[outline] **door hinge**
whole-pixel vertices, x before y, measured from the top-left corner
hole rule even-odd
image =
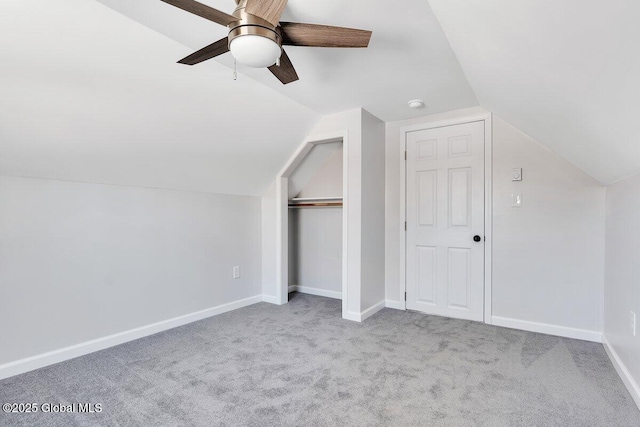
[[[405,220],[404,225],[404,229],[406,232],[407,228],[407,223]]]
[[[404,158],[406,162],[407,159],[407,151],[404,152]]]
[[[405,292],[404,295],[404,300],[407,301],[407,292]]]

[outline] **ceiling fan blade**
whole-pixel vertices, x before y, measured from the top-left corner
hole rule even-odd
[[[186,57],[177,62],[179,63],[189,65],[194,65],[225,53],[229,51],[228,44],[228,38],[226,37],[209,45]]]
[[[372,31],[322,25],[301,23],[281,22],[280,24],[283,35],[283,45],[321,47],[354,48],[367,48],[372,34]]]
[[[285,51],[283,49],[280,59],[280,66],[274,65],[268,68],[271,73],[277,77],[284,85],[299,80],[299,78],[296,72],[294,67]]]
[[[170,4],[181,9],[209,20],[224,26],[228,26],[230,23],[239,20],[233,16],[193,0],[160,0],[166,3]]]
[[[247,0],[245,11],[250,14],[255,15],[271,23],[272,25],[277,26],[280,18],[287,4],[287,0]]]

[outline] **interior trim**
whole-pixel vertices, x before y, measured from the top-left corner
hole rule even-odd
[[[602,342],[605,350],[618,374],[640,410],[640,387],[628,370],[613,347],[603,333],[602,338]]]
[[[256,296],[227,303],[203,310],[180,316],[136,328],[84,342],[0,365],[0,380],[78,357],[131,341],[190,323],[255,304],[263,301],[263,295]]]
[[[398,298],[406,308],[405,296],[406,292],[406,232],[405,228],[406,214],[406,161],[405,157],[406,147],[406,136],[410,132],[464,124],[480,121],[484,121],[485,131],[484,151],[485,159],[485,177],[484,181],[485,197],[484,208],[485,222],[484,299],[484,308],[483,315],[485,324],[492,324],[492,226],[493,212],[492,208],[493,144],[492,112],[473,115],[438,121],[421,123],[414,125],[402,127],[400,131],[400,218],[399,226],[400,234],[400,294]]]
[[[303,286],[293,285],[289,287],[289,292],[299,292],[305,294],[307,294],[342,300],[342,293],[340,292],[327,290]]]
[[[575,328],[550,324],[522,320],[497,316],[492,316],[492,325],[527,331],[557,336],[601,343],[602,341],[602,332]]]

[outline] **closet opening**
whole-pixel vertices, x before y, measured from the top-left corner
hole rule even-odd
[[[287,205],[288,239],[288,292],[296,292],[338,299],[342,300],[343,276],[343,255],[344,161],[343,141],[315,144],[288,178],[288,201]]]
[[[337,131],[331,133],[310,137],[301,144],[277,176],[275,185],[276,201],[276,265],[275,272],[277,304],[286,304],[289,299],[289,289],[342,299],[342,318],[348,318],[351,298],[359,299],[359,292],[348,290],[360,259],[351,259],[359,253],[348,249],[360,239],[355,224],[353,231],[350,224],[353,220],[349,202],[351,179],[348,131]],[[316,276],[308,276],[315,270]],[[291,239],[293,250],[289,250]]]

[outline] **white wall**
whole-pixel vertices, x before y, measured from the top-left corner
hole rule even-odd
[[[331,196],[336,197],[342,195],[343,152],[342,147],[342,141],[318,144],[314,146],[290,175],[288,181],[288,194],[289,198],[298,197],[306,197],[305,193],[315,193],[316,197],[320,197],[315,187],[318,186],[324,196]],[[329,170],[326,165],[330,165]]]
[[[604,187],[588,175],[498,118],[493,116],[493,314],[495,323],[508,322],[511,327],[536,328],[538,323],[551,326],[553,333],[575,335],[597,340],[603,324],[602,304],[604,284]],[[387,124],[386,225],[387,250],[386,297],[391,303],[402,304],[404,286],[399,283],[400,185],[400,127],[466,116],[482,113],[483,109],[475,108],[407,121]],[[516,190],[522,192],[523,204],[522,208],[511,208],[511,193]],[[510,181],[511,168],[523,168],[524,181],[517,183]]]
[[[628,372],[635,388],[634,398],[640,407],[640,335],[640,265],[640,251],[638,247],[640,240],[640,175],[613,184],[607,188],[607,207],[605,281],[604,332],[606,339]],[[634,311],[637,317],[636,324],[638,330],[634,338],[631,333],[630,322],[630,311]]]
[[[0,365],[6,363],[261,294],[260,281],[260,198],[23,178],[0,177],[0,286],[3,296],[0,300],[0,345]],[[241,266],[241,279],[232,280],[232,268],[235,264]]]
[[[353,320],[361,320],[369,314],[368,309],[384,300],[383,284],[384,270],[384,221],[382,217],[384,206],[384,123],[361,108],[324,117],[311,133],[319,137],[330,132],[346,130],[348,134],[347,156],[348,162],[347,187],[347,212],[348,256],[349,262],[347,266],[348,285],[346,303],[343,307],[343,316]]]
[[[289,286],[298,286],[300,291],[337,298],[341,298],[342,288],[342,208],[304,208],[289,210]]]
[[[276,211],[276,182],[273,181],[261,198],[261,221],[262,273],[262,291],[263,297],[267,302],[276,303]]]
[[[295,196],[301,198],[338,197],[342,197],[343,193],[343,152],[342,143],[337,143],[338,145],[330,155],[320,169],[316,168],[316,172],[308,182]],[[326,144],[321,144],[315,147],[309,154],[321,147],[334,145],[331,143]]]
[[[589,331],[602,332],[603,327],[605,188],[594,179],[494,115],[493,132],[493,316]],[[511,195],[514,191],[522,193],[522,208],[511,208]],[[523,168],[523,182],[511,182],[511,168]]]
[[[384,233],[385,221],[385,123],[366,111],[362,109],[362,146],[361,150],[362,162],[362,212],[361,216],[362,242],[361,312],[366,312],[373,307],[379,306],[383,308],[385,297],[385,237]]]

